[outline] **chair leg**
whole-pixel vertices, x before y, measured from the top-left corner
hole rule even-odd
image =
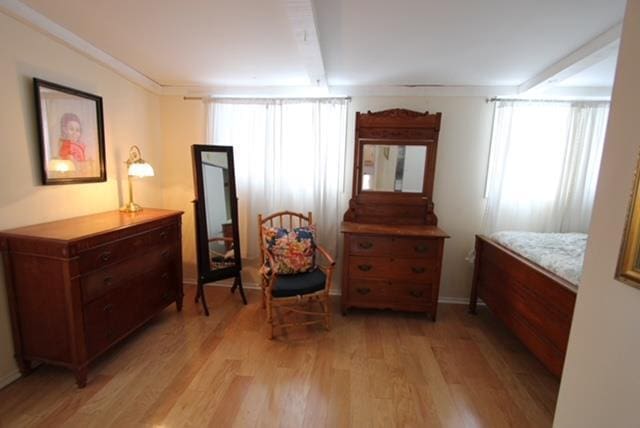
[[[326,330],[329,331],[331,327],[331,317],[330,302],[326,299],[323,303],[323,308],[325,312],[325,322]]]

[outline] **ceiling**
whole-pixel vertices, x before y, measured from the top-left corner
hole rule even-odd
[[[319,44],[316,54],[328,85],[365,86],[415,85],[476,86],[517,86],[556,63],[620,22],[624,14],[625,0],[486,0],[481,2],[465,0],[201,0],[22,0],[26,5],[162,86],[219,87],[302,86],[312,84],[306,55],[299,39],[316,36]],[[615,69],[615,52],[561,82],[564,86],[611,86]],[[290,11],[311,1],[315,13],[315,27],[301,34]]]

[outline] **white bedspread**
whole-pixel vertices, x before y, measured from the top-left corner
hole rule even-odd
[[[491,238],[544,268],[578,286],[581,278],[585,250],[588,235],[581,233],[543,233],[512,231],[505,231],[492,234]]]

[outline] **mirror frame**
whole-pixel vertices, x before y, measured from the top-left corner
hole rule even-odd
[[[437,226],[437,217],[434,212],[433,196],[438,140],[442,113],[419,112],[400,108],[373,112],[369,111],[365,113],[357,112],[355,122],[355,141],[353,165],[352,195],[348,209],[343,217],[344,221],[357,223],[430,225]],[[363,150],[365,144],[419,146],[425,146],[427,151],[425,165],[422,192],[407,192],[362,190]]]
[[[204,283],[211,282],[233,277],[237,277],[242,269],[241,253],[239,236],[238,211],[234,165],[233,150],[231,146],[196,145],[192,145],[192,154],[195,194],[196,198],[193,202],[195,206],[195,219],[198,281]],[[208,233],[206,210],[206,197],[203,180],[202,165],[202,153],[226,153],[229,166],[228,170],[229,178],[229,191],[234,247],[234,257],[235,265],[212,271],[209,256]]]

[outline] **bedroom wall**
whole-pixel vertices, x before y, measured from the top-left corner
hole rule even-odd
[[[126,80],[110,70],[4,14],[0,13],[0,121],[0,158],[2,167],[0,171],[0,230],[31,224],[115,209],[121,204],[122,188],[127,189],[123,162],[127,158],[129,145],[139,144],[145,159],[154,166],[157,176],[135,184],[136,200],[144,206],[161,206],[162,155],[159,149],[160,135],[160,110],[159,97]],[[105,183],[44,186],[40,184],[40,168],[32,84],[33,76],[103,96],[105,128],[107,179]],[[14,358],[4,280],[4,274],[0,271],[0,387],[17,376]]]
[[[619,253],[634,176],[637,167],[640,144],[637,130],[640,89],[637,78],[640,74],[640,0],[629,0],[624,24],[616,78],[612,99],[608,129],[606,137],[581,286],[577,299],[569,345],[554,423],[555,427],[595,427],[612,426],[625,427],[638,426],[638,392],[640,388],[640,343],[638,329],[640,322],[640,289],[632,288],[613,279]]]
[[[349,112],[347,178],[343,200],[345,211],[351,192],[355,112],[399,107],[422,111],[443,112],[442,126],[439,143],[434,194],[435,209],[439,219],[439,225],[453,237],[446,242],[441,291],[442,298],[468,299],[472,267],[464,258],[473,246],[474,234],[479,231],[486,169],[490,139],[493,106],[481,97],[353,97]],[[203,103],[196,101],[186,101],[177,96],[165,96],[161,99],[163,147],[165,153],[164,176],[164,207],[185,210],[183,237],[183,250],[185,265],[185,279],[192,282],[195,278],[195,251],[193,221],[190,201],[194,198],[191,171],[190,145],[204,142],[205,113]],[[246,282],[256,282],[256,275],[249,267],[244,273]]]

